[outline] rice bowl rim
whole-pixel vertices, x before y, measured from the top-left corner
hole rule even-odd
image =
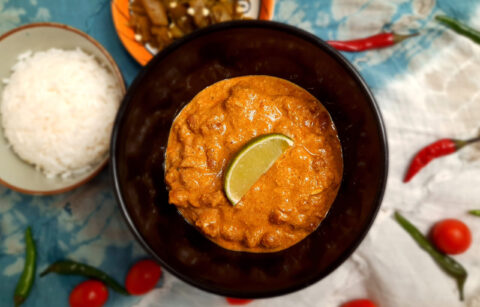
[[[120,84],[121,95],[124,96],[126,92],[125,82],[122,74],[117,64],[107,50],[97,41],[92,37],[84,32],[71,26],[64,24],[52,22],[39,22],[33,23],[26,24],[8,31],[0,36],[0,45],[3,40],[12,35],[27,29],[44,27],[49,28],[55,28],[72,32],[81,36],[87,40],[101,52],[106,58],[113,70],[112,72],[113,76]],[[86,183],[96,177],[107,164],[109,160],[109,150],[104,159],[96,165],[92,167],[94,169],[92,173],[83,179],[68,186],[62,188],[51,190],[42,191],[26,189],[18,186],[13,185],[5,181],[0,178],[0,183],[10,189],[24,194],[35,195],[51,195],[60,194],[74,189]],[[24,161],[24,163],[31,165],[30,163]]]

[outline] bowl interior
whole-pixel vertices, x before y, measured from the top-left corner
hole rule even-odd
[[[0,38],[0,53],[2,57],[0,64],[0,80],[7,78],[11,75],[11,68],[17,61],[19,55],[30,50],[34,52],[56,48],[73,50],[78,47],[95,56],[99,62],[106,66],[124,87],[123,80],[113,61],[97,43],[79,31],[63,25],[46,23],[28,25],[9,32]],[[108,157],[89,171],[67,179],[53,178],[47,178],[32,166],[19,158],[8,145],[3,133],[3,129],[0,128],[0,181],[13,189],[30,194],[48,194],[62,192],[81,184],[96,174],[107,161]],[[5,84],[0,82],[0,104],[2,98],[1,94]]]
[[[252,21],[220,24],[194,34],[178,42],[155,57],[137,78],[127,94],[118,116],[112,142],[113,175],[118,198],[128,222],[140,241],[167,269],[184,280],[202,289],[223,295],[254,298],[284,294],[309,285],[325,276],[339,265],[349,256],[364,237],[380,205],[386,178],[387,150],[382,122],[371,93],[358,75],[340,55],[314,36],[289,26],[266,22]],[[164,154],[170,127],[175,116],[200,90],[222,79],[251,74],[270,75],[286,79],[306,89],[321,101],[329,111],[337,127],[344,155],[344,175],[339,193],[327,217],[315,232],[291,248],[275,253],[255,254],[225,250],[206,239],[177,213],[175,206],[168,204],[168,194],[164,181]]]

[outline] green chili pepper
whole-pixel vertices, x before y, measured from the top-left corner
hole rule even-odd
[[[467,212],[470,214],[476,216],[480,216],[480,209],[475,209],[477,210],[471,210]]]
[[[454,31],[461,35],[465,36],[477,43],[480,44],[480,31],[478,31],[452,18],[447,16],[436,16],[435,19]]]
[[[14,294],[14,302],[15,306],[20,306],[27,298],[32,287],[35,278],[36,260],[36,250],[35,243],[33,239],[30,226],[26,228],[25,235],[25,240],[26,248],[24,269],[20,278],[17,284]]]
[[[50,273],[55,273],[65,275],[78,275],[94,279],[101,281],[118,293],[125,295],[129,295],[126,289],[105,273],[89,265],[69,260],[62,260],[54,263],[50,265],[47,269],[43,271],[40,275],[42,277]]]
[[[460,300],[463,301],[464,297],[463,291],[465,282],[467,278],[467,273],[463,266],[452,258],[438,251],[419,230],[401,215],[397,212],[395,212],[395,218],[398,223],[406,230],[422,249],[424,249],[445,272],[452,277],[456,279],[457,285],[459,290]]]

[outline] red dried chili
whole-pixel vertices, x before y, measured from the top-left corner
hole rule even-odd
[[[416,36],[418,33],[407,35],[403,35],[392,33],[381,33],[368,37],[359,39],[344,41],[337,41],[333,40],[327,41],[328,44],[338,50],[343,51],[352,52],[356,52],[387,47],[393,45],[413,36]]]
[[[479,137],[468,140],[441,139],[425,147],[416,154],[413,158],[405,177],[403,181],[406,182],[410,181],[418,172],[434,159],[451,154],[457,151],[467,145],[475,142],[480,141],[480,137]]]

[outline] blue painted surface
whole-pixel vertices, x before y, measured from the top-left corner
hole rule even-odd
[[[147,255],[134,240],[116,206],[106,169],[90,183],[72,192],[52,197],[36,197],[19,194],[0,186],[0,305],[7,306],[12,299],[14,288],[22,270],[24,253],[23,231],[28,225],[32,226],[38,249],[38,269],[42,271],[49,263],[62,258],[69,258],[90,263],[123,282],[129,265]],[[129,85],[141,68],[122,46],[114,30],[110,10],[110,2],[106,0],[71,1],[67,0],[0,0],[0,34],[19,25],[36,21],[53,21],[67,24],[83,30],[99,41],[112,55],[120,67]],[[345,55],[359,70],[374,92],[399,75],[406,73],[409,61],[415,54],[432,47],[432,41],[442,33],[443,27],[433,27],[431,21],[434,15],[441,12],[466,20],[472,17],[474,1],[460,1],[438,0],[433,10],[424,18],[420,20],[414,30],[422,32],[421,36],[411,39],[415,49],[409,49],[407,44],[396,46],[394,51],[387,50]],[[314,33],[324,39],[336,39],[340,34],[345,35],[345,30],[340,31],[350,19],[372,5],[375,1],[365,1],[363,6],[351,14],[335,20],[332,8],[336,4],[334,0],[312,0],[306,1],[278,0],[274,20],[296,25]],[[25,306],[66,306],[69,292],[83,278],[50,275],[37,281]],[[412,12],[411,1],[397,1],[392,5],[394,12],[389,22],[384,25],[383,30],[388,31],[396,21]],[[140,299],[133,297],[127,298],[110,291],[110,298],[106,306],[130,306]],[[165,295],[166,304],[175,302],[174,295]],[[351,33],[351,38],[355,38],[355,33]]]

